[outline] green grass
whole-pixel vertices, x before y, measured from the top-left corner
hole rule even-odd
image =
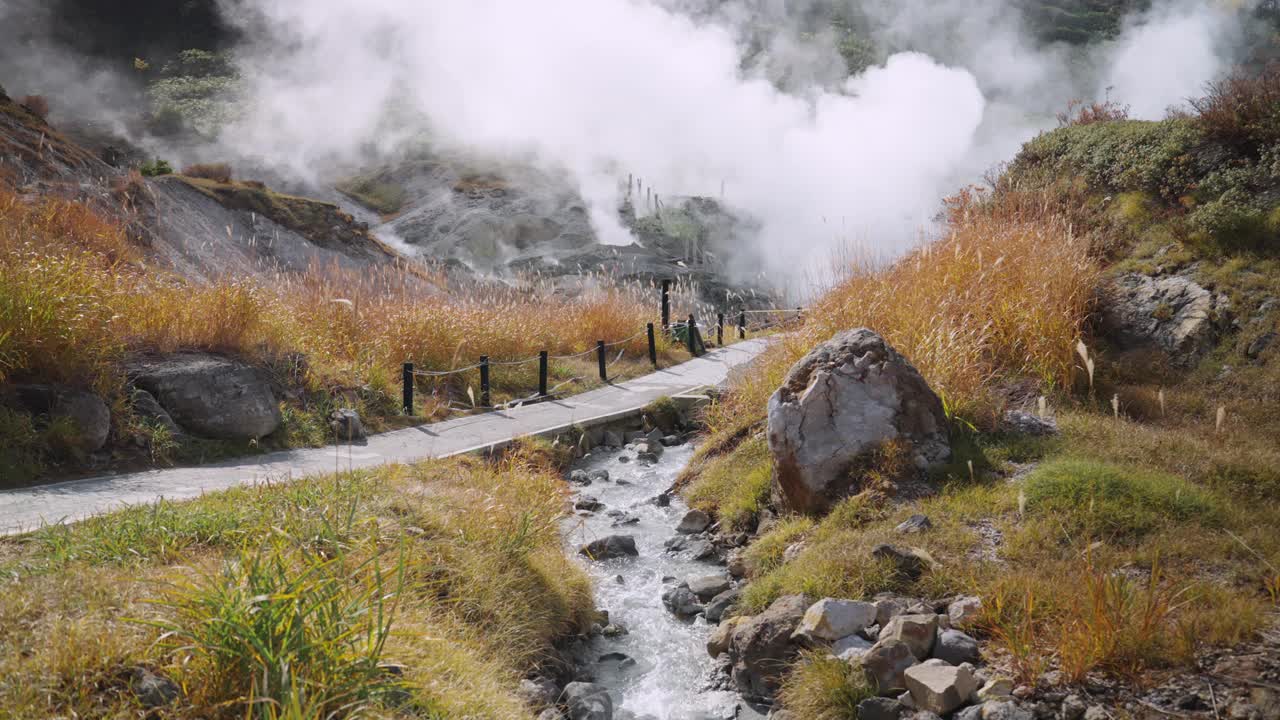
[[[793,667],[784,679],[779,695],[779,700],[788,711],[807,720],[857,720],[857,704],[868,698],[876,696],[876,692],[870,687],[859,665],[848,663],[830,656],[823,652],[806,653]]]
[[[1123,538],[1140,536],[1168,523],[1195,522],[1211,526],[1221,524],[1224,512],[1221,501],[1208,492],[1175,476],[1145,468],[1120,466],[1084,459],[1059,459],[1041,465],[1024,482],[1028,513],[1054,516],[1069,529],[1083,532],[1092,537]]]
[[[742,443],[733,453],[719,456],[711,460],[698,476],[682,493],[690,506],[715,514],[721,522],[735,529],[750,529],[759,511],[768,500],[772,481],[772,459],[766,439],[762,436],[757,436]]]

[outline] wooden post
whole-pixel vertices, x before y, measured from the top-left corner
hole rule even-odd
[[[696,322],[694,314],[688,315],[688,325],[686,329],[686,335],[687,347],[690,353],[693,357],[697,357],[697,349],[695,333],[696,333]]]
[[[740,340],[746,340],[746,312],[742,311],[739,316],[738,323],[738,332]]]
[[[602,382],[608,382],[606,362],[606,344],[604,340],[597,340],[597,352],[599,375]]]
[[[670,327],[670,298],[671,280],[665,279],[661,281],[661,320],[664,331]]]
[[[723,312],[717,314],[717,346],[722,347],[724,346],[724,331],[725,317]]]
[[[488,356],[481,356],[480,361],[480,374],[481,396],[480,405],[484,408],[491,408],[490,386],[490,365]]]
[[[654,323],[648,323],[647,326],[648,346],[649,356],[651,363],[656,370],[658,367],[658,363],[656,345],[655,328]]]
[[[549,357],[548,351],[544,350],[539,352],[539,396],[543,398],[548,397]]]
[[[414,414],[414,364],[409,362],[403,363],[402,375],[403,389],[402,398],[404,415],[412,417]]]

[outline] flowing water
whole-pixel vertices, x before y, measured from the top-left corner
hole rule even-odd
[[[573,548],[607,535],[629,535],[635,538],[639,557],[587,563],[597,589],[597,606],[610,612],[610,622],[626,627],[628,635],[592,639],[591,653],[598,660],[590,669],[599,684],[610,688],[616,710],[625,710],[638,717],[666,720],[701,720],[737,717],[738,697],[735,693],[708,689],[713,662],[704,647],[712,628],[700,617],[692,621],[682,621],[664,607],[661,595],[687,577],[723,573],[723,565],[689,559],[688,553],[672,554],[665,551],[664,542],[676,535],[675,528],[687,510],[679,498],[672,498],[669,507],[660,507],[653,500],[671,484],[693,454],[691,444],[667,449],[656,465],[637,464],[634,451],[598,450],[575,467],[589,471],[600,467],[610,472],[610,480],[578,489],[577,497],[592,496],[605,506],[594,514],[573,517],[566,533]],[[637,522],[617,526],[608,511],[624,511]],[[621,653],[631,660],[622,659],[610,653]]]

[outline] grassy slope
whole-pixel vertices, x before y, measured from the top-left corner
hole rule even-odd
[[[823,299],[806,328],[758,366],[710,416],[712,436],[685,478],[687,498],[738,527],[751,527],[768,498],[769,459],[763,451],[763,403],[787,367],[806,350],[841,328],[866,325],[883,333],[920,367],[953,412],[957,461],[935,477],[941,493],[925,501],[899,504],[869,490],[844,502],[824,518],[785,517],[749,549],[745,611],[754,612],[787,593],[860,598],[886,590],[936,597],[969,592],[985,597],[985,616],[974,630],[985,639],[987,656],[1029,681],[1054,666],[1073,682],[1096,670],[1130,680],[1189,665],[1206,646],[1233,646],[1273,622],[1280,599],[1280,540],[1273,528],[1280,506],[1280,364],[1275,346],[1255,359],[1243,355],[1252,337],[1280,329],[1280,313],[1258,314],[1263,299],[1280,294],[1277,228],[1269,224],[1277,198],[1269,148],[1244,150],[1221,143],[1213,127],[1194,117],[1157,123],[1116,122],[1066,128],[1028,143],[994,197],[961,203],[948,239],[881,272],[860,273]],[[1091,339],[1097,369],[1093,390],[1072,351],[1077,337],[1087,337],[1093,284],[1112,273],[1135,271],[1188,273],[1231,298],[1242,323],[1197,369],[1176,372],[1150,353],[1115,354]],[[843,718],[862,691],[857,679],[816,658],[798,663],[783,698],[813,717]],[[936,529],[911,539],[939,562],[916,583],[906,584],[868,554],[878,542],[904,542],[892,528],[916,511],[928,514]],[[1052,439],[1011,438],[992,431],[994,414],[1008,402],[1035,404],[1035,395],[1044,394],[1062,432]],[[1062,273],[1062,249],[1074,241],[1087,250],[1074,273]],[[1227,213],[1212,212],[1225,195],[1241,198]],[[789,563],[782,553],[797,542],[805,544]],[[1063,284],[1063,278],[1084,275],[1083,286]]]
[[[515,694],[522,674],[551,659],[553,642],[587,627],[594,611],[589,580],[562,552],[558,523],[564,508],[564,486],[545,455],[532,448],[496,464],[460,459],[221,492],[193,502],[127,510],[70,527],[52,527],[23,537],[0,541],[0,717],[135,717],[140,711],[129,681],[131,669],[145,666],[182,686],[183,700],[148,717],[243,717],[256,699],[257,717],[316,717],[351,702],[368,717],[521,718],[533,715]],[[402,674],[390,674],[386,666],[403,666]],[[296,702],[305,713],[284,712]]]

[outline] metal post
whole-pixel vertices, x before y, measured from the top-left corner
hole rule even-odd
[[[746,340],[746,312],[742,311],[739,316],[738,323],[738,332],[740,340]]]
[[[724,343],[724,331],[725,317],[723,312],[717,314],[717,346],[723,347]]]
[[[649,356],[651,363],[656,370],[658,368],[658,364],[655,333],[655,327],[653,323],[647,323],[647,330]]]
[[[696,322],[694,314],[688,315],[688,325],[686,331],[687,348],[691,355],[695,357],[697,356],[695,332],[696,334]]]
[[[799,322],[803,320],[803,313],[804,307],[799,307],[796,309],[797,313],[797,321]]]
[[[670,296],[671,280],[665,279],[661,281],[661,316],[662,326],[665,330],[670,327]]]
[[[544,398],[548,396],[549,358],[548,351],[544,350],[539,352],[539,396]]]
[[[490,387],[490,369],[489,358],[487,355],[480,358],[480,374],[481,396],[480,404],[483,408],[487,408],[491,407]]]
[[[606,362],[606,345],[604,340],[597,340],[597,349],[599,376],[602,382],[608,382]]]
[[[402,380],[403,384],[403,393],[402,398],[404,415],[412,417],[414,413],[414,363],[405,362],[403,366]]]

